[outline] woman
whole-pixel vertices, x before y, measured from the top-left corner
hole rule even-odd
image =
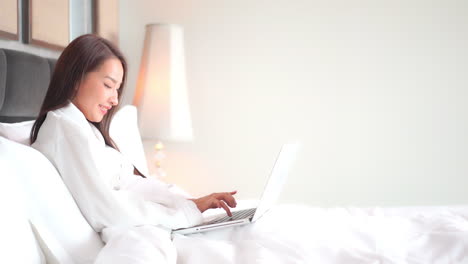
[[[231,216],[229,207],[236,207],[236,201],[233,196],[237,192],[216,193],[196,199],[189,200],[170,192],[166,185],[154,179],[146,178],[123,157],[109,135],[109,126],[123,92],[127,71],[127,64],[121,52],[113,45],[105,39],[90,34],[78,37],[67,46],[58,60],[46,95],[38,117],[34,124],[30,138],[33,147],[41,152],[52,162],[59,172],[86,219],[96,232],[100,232],[104,241],[127,228],[146,225],[157,226],[166,230],[191,226],[201,223],[202,219],[201,213],[210,208],[223,208]]]

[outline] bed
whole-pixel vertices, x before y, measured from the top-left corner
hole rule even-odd
[[[175,235],[172,242],[176,249],[177,263],[183,264],[198,263],[370,263],[468,263],[468,206],[411,207],[389,208],[318,208],[296,204],[280,204],[271,210],[255,224],[187,236]],[[55,60],[17,51],[0,49],[0,165],[4,187],[0,193],[0,203],[4,213],[0,222],[0,245],[5,249],[0,254],[2,261],[6,263],[160,263],[168,260],[157,259],[153,253],[161,248],[158,242],[144,239],[145,235],[155,231],[143,226],[132,229],[104,245],[99,236],[88,224],[55,169],[42,154],[29,147],[28,138],[32,122],[36,115],[46,91]],[[136,124],[137,112],[133,106],[124,106],[117,113],[111,127],[111,134],[126,156],[145,170],[146,163],[140,136]],[[252,205],[256,201],[239,201],[240,208]],[[174,190],[181,190],[174,186]]]

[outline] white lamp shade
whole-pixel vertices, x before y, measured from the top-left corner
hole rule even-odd
[[[139,124],[140,133],[144,139],[157,139],[165,141],[191,141],[193,137],[189,107],[186,81],[183,30],[180,26],[168,24],[151,24],[146,26],[146,32],[139,76],[137,83],[135,98],[134,103],[138,108]]]

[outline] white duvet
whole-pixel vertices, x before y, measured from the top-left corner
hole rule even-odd
[[[329,263],[362,264],[419,263],[423,264],[434,263],[468,263],[468,206],[442,207],[374,208],[370,209],[358,208],[338,208],[326,209],[295,205],[282,205],[274,208],[254,224],[186,236],[176,235],[173,240],[177,254],[177,264],[200,263],[270,263]],[[158,259],[156,251],[161,250],[161,243],[150,239],[152,232],[160,232],[148,226],[142,226],[134,229],[119,237],[118,241],[110,241],[103,250],[98,259],[103,263],[161,263],[166,260]],[[166,250],[173,250],[170,246]]]

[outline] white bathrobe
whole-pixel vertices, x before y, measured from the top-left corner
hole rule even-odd
[[[74,104],[70,102],[67,106],[47,113],[47,117],[40,129],[36,141],[32,146],[44,154],[53,164],[57,169],[84,216],[96,232],[100,232],[105,242],[131,228],[150,225],[162,228],[169,238],[170,229],[195,225],[202,223],[202,215],[196,206],[194,202],[171,192],[166,184],[152,178],[144,178],[133,175],[133,165],[120,152],[106,145],[100,132],[87,120],[83,114]]]

